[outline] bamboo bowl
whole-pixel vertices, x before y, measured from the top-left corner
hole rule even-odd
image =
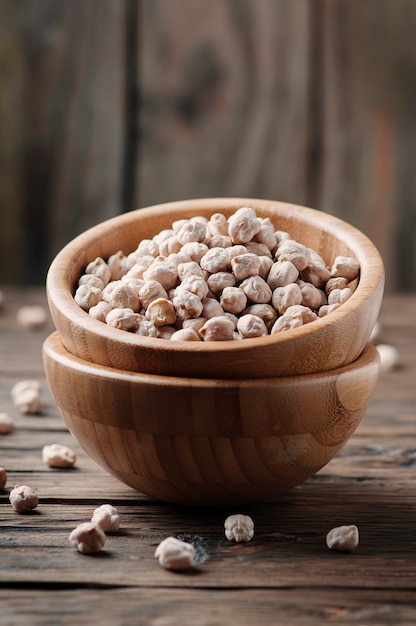
[[[66,349],[73,355],[90,362],[124,370],[158,375],[200,378],[234,379],[286,376],[327,371],[353,362],[358,358],[368,341],[379,312],[384,286],[384,269],[379,253],[369,239],[357,229],[335,217],[313,209],[272,201],[242,198],[219,198],[173,202],[135,211],[112,218],[86,231],[71,242],[56,256],[49,270],[47,280],[47,296],[52,317]],[[121,249],[126,255],[134,250],[141,239],[150,238],[162,230],[169,227],[174,220],[200,215],[209,216],[216,212],[222,212],[228,216],[243,206],[252,206],[259,216],[270,218],[277,229],[289,231],[293,238],[320,253],[329,266],[337,255],[354,256],[360,264],[361,273],[358,287],[350,299],[330,315],[299,328],[283,333],[260,338],[221,342],[173,342],[156,338],[143,337],[110,327],[92,318],[77,305],[73,298],[77,282],[87,264],[99,256],[106,258]]]
[[[270,499],[302,482],[328,463],[352,435],[368,407],[378,377],[379,359],[377,350],[369,343],[354,364],[328,372],[302,376],[243,380],[194,379],[149,375],[118,370],[91,363],[69,354],[55,331],[44,343],[43,355],[46,374],[53,398],[69,430],[92,459],[120,481],[153,498],[184,505],[213,506],[245,504]]]

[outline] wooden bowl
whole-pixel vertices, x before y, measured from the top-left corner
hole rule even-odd
[[[316,210],[278,202],[243,198],[220,198],[174,202],[135,211],[115,217],[88,230],[69,243],[55,258],[49,270],[47,280],[47,294],[52,317],[67,350],[74,355],[91,362],[130,371],[161,375],[225,379],[271,377],[318,372],[334,369],[355,361],[368,341],[379,312],[384,286],[384,269],[379,253],[369,239],[358,230],[335,217]],[[174,220],[199,215],[209,216],[216,212],[222,212],[228,216],[243,206],[252,206],[259,216],[270,218],[278,230],[287,230],[293,238],[320,253],[329,266],[337,255],[354,256],[360,264],[361,274],[358,287],[352,297],[335,312],[302,327],[283,333],[239,341],[213,342],[177,342],[140,336],[110,327],[92,318],[75,303],[73,296],[79,278],[87,264],[99,256],[105,259],[120,249],[126,254],[134,250],[141,239],[150,238],[162,230],[169,227]]]
[[[354,364],[328,372],[302,376],[241,380],[192,379],[151,375],[123,371],[93,364],[72,355],[66,350],[56,332],[45,341],[43,350],[46,375],[54,400],[69,430],[92,459],[122,482],[154,498],[185,505],[234,505],[267,500],[302,482],[328,463],[346,442],[356,428],[368,407],[378,377],[379,359],[377,350],[369,343]]]

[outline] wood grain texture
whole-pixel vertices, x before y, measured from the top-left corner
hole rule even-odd
[[[54,327],[51,321],[43,331],[24,331],[16,325],[15,313],[20,304],[47,303],[42,290],[5,289],[7,305],[0,315],[0,406],[15,418],[15,430],[8,436],[0,436],[0,463],[9,473],[8,485],[0,494],[0,580],[1,620],[5,625],[30,624],[45,626],[84,624],[87,617],[90,624],[108,623],[126,626],[176,626],[180,621],[205,626],[217,624],[320,626],[337,623],[413,626],[416,620],[414,597],[415,564],[414,527],[415,510],[414,495],[415,452],[416,298],[408,295],[385,296],[381,312],[378,341],[396,346],[400,354],[396,368],[382,373],[363,421],[341,452],[313,478],[270,502],[243,508],[255,521],[255,539],[245,546],[228,543],[223,534],[223,521],[228,514],[237,512],[233,506],[204,510],[167,505],[143,495],[117,481],[94,463],[66,430],[47,388],[41,357],[42,342]],[[119,534],[109,536],[104,553],[88,558],[73,551],[68,540],[69,532],[79,523],[88,520],[96,507],[107,501],[119,509],[123,520]],[[185,534],[209,557],[189,574],[176,574],[162,570],[152,555],[158,543],[167,536]],[[46,411],[40,416],[20,416],[10,401],[11,384],[29,375],[40,379]],[[331,526],[351,522],[359,525],[361,540],[358,549],[352,554],[337,554],[327,550],[324,537]],[[43,445],[56,441],[72,446],[78,454],[77,469],[70,471],[45,468],[40,458]],[[18,482],[36,485],[41,500],[36,514],[20,516],[12,511],[7,497],[11,486]]]
[[[45,341],[43,352],[47,379],[56,404],[70,431],[91,457],[114,476],[137,490],[159,499],[184,505],[223,506],[227,504],[241,505],[269,499],[302,482],[323,467],[350,438],[368,407],[378,377],[378,352],[369,344],[353,365],[315,375],[234,381],[230,380],[187,379],[130,373],[95,365],[72,356],[65,349],[57,332]],[[83,391],[74,395],[74,389]]]
[[[57,329],[67,350],[76,356],[94,363],[144,373],[207,378],[257,378],[327,371],[352,362],[360,355],[368,340],[378,315],[384,284],[384,268],[378,252],[368,238],[354,228],[332,216],[313,210],[283,203],[243,198],[210,198],[161,205],[128,213],[101,224],[76,239],[57,255],[49,271],[47,289],[50,309]],[[320,253],[330,267],[337,254],[356,257],[361,269],[359,285],[353,295],[342,307],[325,317],[291,331],[248,340],[225,342],[172,342],[121,331],[91,318],[75,303],[73,296],[79,279],[87,264],[98,256],[104,259],[121,249],[126,254],[136,249],[139,241],[153,236],[165,228],[169,228],[175,219],[222,212],[228,216],[241,207],[253,206],[259,216],[269,217],[276,228],[289,232],[293,238]]]

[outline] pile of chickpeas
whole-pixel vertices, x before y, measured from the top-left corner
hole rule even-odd
[[[269,218],[258,217],[253,207],[241,207],[229,217],[217,212],[209,218],[198,216],[173,222],[170,229],[165,229],[152,238],[141,240],[135,251],[127,255],[120,250],[105,260],[99,257],[87,265],[76,290],[74,301],[94,318],[114,327],[144,336],[173,340],[198,341],[217,341],[243,339],[279,333],[304,325],[330,313],[341,305],[351,296],[358,281],[360,266],[354,257],[337,256],[329,268],[317,252],[294,240],[288,232],[276,231]]]

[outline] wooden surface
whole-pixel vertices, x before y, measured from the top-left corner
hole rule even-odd
[[[360,427],[340,454],[313,478],[274,501],[245,509],[255,520],[255,539],[245,546],[226,542],[222,527],[226,514],[237,512],[232,509],[186,509],[156,502],[129,489],[100,470],[82,451],[67,432],[48,393],[41,360],[41,344],[53,327],[40,331],[24,331],[16,326],[15,315],[18,305],[45,301],[43,290],[6,289],[7,307],[0,316],[0,407],[15,418],[15,432],[0,438],[0,463],[10,475],[6,491],[0,492],[0,624],[5,625],[101,624],[167,626],[182,623],[209,626],[224,624],[317,625],[339,623],[413,626],[416,620],[415,586],[416,582],[415,538],[416,396],[416,296],[386,296],[382,308],[380,342],[394,345],[400,353],[397,368],[381,375],[374,398]],[[79,523],[89,519],[94,508],[105,501],[116,506],[122,515],[121,531],[108,539],[104,553],[89,557],[76,553],[67,540],[69,533]],[[202,563],[192,573],[179,574],[162,570],[152,555],[160,540],[171,534],[188,537],[197,544]],[[11,403],[10,388],[16,381],[36,377],[42,382],[45,405],[44,416],[19,416]],[[325,534],[333,525],[357,523],[362,537],[355,554],[331,553],[325,546]],[[54,441],[72,446],[79,454],[77,468],[70,471],[46,469],[40,457],[43,445]],[[19,515],[10,508],[7,491],[16,483],[28,483],[39,491],[40,505],[32,515]]]
[[[366,232],[380,249],[386,263],[388,288],[416,289],[416,271],[412,262],[414,245],[414,192],[416,67],[415,29],[416,5],[414,0],[296,0],[151,0],[1,0],[0,9],[0,193],[2,213],[0,236],[0,281],[41,284],[48,264],[64,243],[90,225],[119,212],[161,202],[203,196],[248,195],[304,204],[338,215]]]

